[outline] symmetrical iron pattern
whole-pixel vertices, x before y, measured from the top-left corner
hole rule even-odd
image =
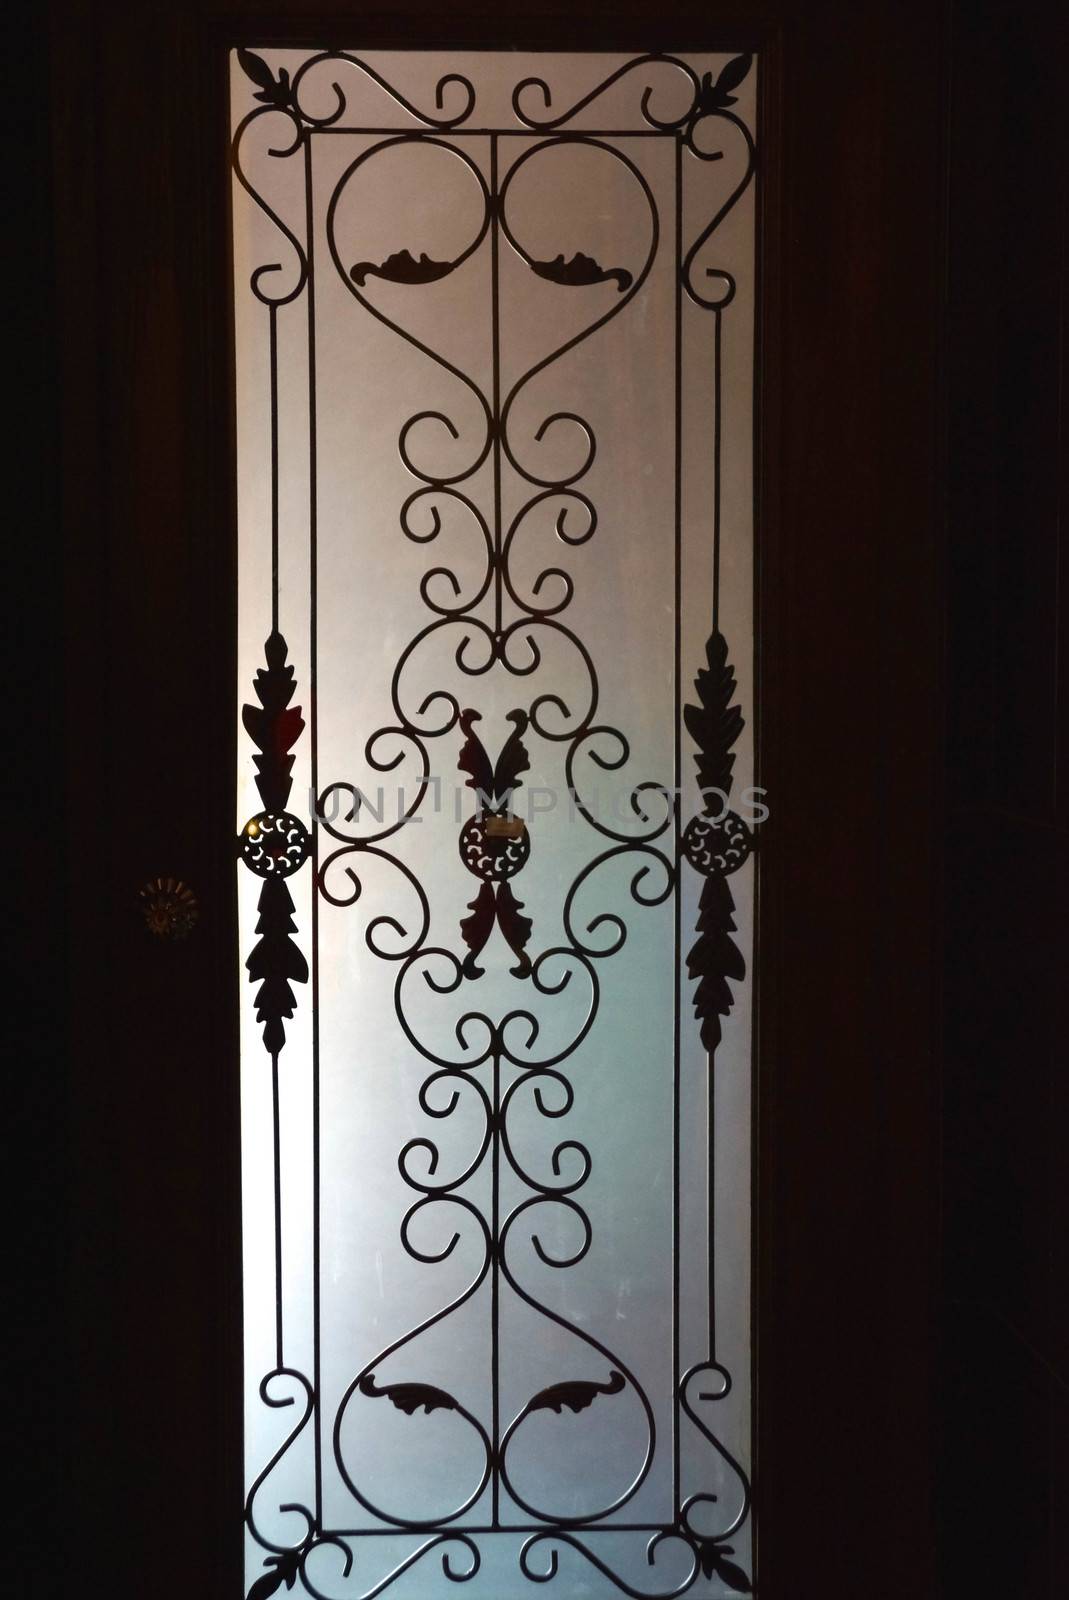
[[[246,1500],[246,1527],[265,1555],[249,1599],[297,1586],[318,1598],[359,1592],[347,1583],[360,1541],[409,1535],[410,1548],[361,1597],[370,1600],[416,1565],[434,1559],[452,1583],[473,1578],[493,1537],[522,1534],[517,1579],[550,1584],[566,1546],[626,1595],[677,1596],[703,1577],[739,1593],[751,1587],[731,1542],[750,1514],[747,1478],[709,1421],[732,1381],[716,1357],[711,1282],[707,1359],[675,1377],[674,1434],[689,1424],[728,1468],[737,1490],[732,1503],[680,1483],[679,1444],[662,1438],[640,1377],[595,1334],[538,1301],[518,1264],[521,1234],[545,1266],[576,1268],[591,1247],[591,1225],[579,1197],[592,1167],[592,1152],[577,1138],[556,1144],[548,1173],[531,1170],[515,1140],[515,1109],[563,1120],[574,1104],[566,1063],[595,1025],[602,991],[598,971],[626,942],[625,919],[608,909],[589,921],[576,915],[576,896],[607,863],[623,856],[633,867],[629,895],[640,909],[678,898],[683,860],[701,876],[700,913],[687,965],[709,1071],[733,997],[728,980],[743,978],[729,877],[749,857],[753,835],[738,813],[725,809],[742,719],[719,617],[721,316],[736,294],[731,273],[707,265],[706,247],[754,175],[753,136],[732,108],[752,58],[737,55],[714,78],[669,55],[636,56],[562,111],[540,77],[516,83],[511,127],[479,127],[475,85],[456,72],[438,82],[434,112],[412,104],[367,61],[342,50],[309,55],[292,74],[249,49],[237,53],[256,103],[238,123],[231,150],[236,179],[277,228],[289,264],[261,263],[248,285],[265,314],[271,373],[273,623],[243,724],[252,743],[262,809],[238,836],[239,858],[260,880],[256,942],[246,962],[273,1077],[277,1361],[259,1384],[264,1406],[291,1409],[288,1433],[255,1478]],[[418,410],[401,427],[397,449],[416,486],[397,510],[404,535],[416,545],[435,541],[447,502],[470,518],[486,557],[475,589],[443,565],[425,571],[418,590],[430,620],[405,646],[391,673],[392,722],[366,736],[367,763],[383,774],[396,768],[402,743],[422,772],[400,817],[374,830],[348,832],[362,803],[352,786],[316,779],[317,816],[310,829],[288,810],[294,749],[306,731],[278,615],[278,309],[305,296],[313,344],[315,271],[337,273],[358,306],[448,372],[475,399],[485,427],[465,469],[444,476],[421,461],[419,427],[431,421],[459,440],[456,424],[441,411]],[[562,476],[532,465],[510,435],[510,416],[528,381],[618,315],[641,292],[659,250],[675,249],[677,341],[682,296],[711,314],[716,407],[713,595],[707,656],[682,719],[695,744],[704,807],[684,831],[678,792],[651,779],[630,791],[634,827],[616,828],[584,800],[576,771],[581,753],[607,771],[622,768],[631,750],[625,731],[598,720],[599,668],[567,617],[575,582],[565,569],[551,566],[525,587],[512,558],[530,513],[551,499],[559,541],[574,548],[593,538],[599,513],[581,485],[598,449],[592,425],[574,410],[554,411],[534,438],[568,424],[586,439],[583,460]],[[427,1116],[447,1120],[463,1102],[482,1130],[463,1170],[444,1178],[435,1142],[412,1137],[398,1153],[399,1177],[414,1195],[401,1225],[401,1246],[415,1262],[445,1261],[467,1228],[480,1243],[480,1263],[463,1292],[357,1369],[333,1416],[321,1405],[318,1374],[287,1365],[283,1321],[279,1060],[310,962],[299,946],[287,878],[312,859],[314,895],[339,908],[356,904],[369,860],[400,874],[420,909],[415,928],[384,914],[371,919],[364,938],[371,957],[394,966],[394,1005],[400,1036],[427,1065],[418,1103]],[[336,227],[339,203],[353,174],[389,147],[433,145],[467,168],[482,198],[482,221],[465,251],[450,260],[413,255],[403,242],[381,261],[348,259]],[[632,179],[649,240],[643,260],[600,262],[582,253],[537,260],[523,246],[509,209],[515,175],[548,149],[572,145],[603,150]],[[592,1418],[629,1400],[643,1421],[625,1490],[578,1516],[528,1489],[514,1465],[515,1441],[538,1412]],[[351,1451],[352,1421],[359,1407],[392,1408],[411,1420],[443,1413],[468,1434],[477,1462],[446,1515],[381,1500],[375,1463]],[[602,842],[563,897],[564,942],[543,949],[522,898],[524,877],[537,869],[539,841],[513,810],[535,740],[556,743],[581,820]],[[366,297],[370,278],[411,286],[439,281],[484,247],[492,256],[494,343],[490,393]],[[507,244],[535,275],[571,294],[601,283],[615,288],[612,304],[586,328],[506,389],[498,360],[497,252]],[[476,887],[453,946],[432,943],[429,895],[404,858],[400,829],[426,804],[434,749],[444,750],[478,803],[458,828],[457,850]],[[330,261],[313,264],[311,232],[302,241],[248,181],[241,150],[254,123],[273,118],[271,156],[301,162],[310,185],[312,141],[332,131],[372,135],[336,182],[326,210]],[[441,1385],[389,1380],[387,1362],[468,1303],[489,1284],[491,1365],[486,1410],[479,1415]],[[505,1292],[582,1343],[601,1367],[599,1379],[560,1376],[508,1416],[499,1389],[500,1303]],[[538,1019],[521,1004],[501,1016],[479,1008],[480,959],[496,929],[515,958],[510,977],[552,1000],[575,977],[589,985],[590,1005],[572,1039],[540,1051]],[[720,160],[725,141],[742,142],[743,174],[695,238],[682,239],[682,164]],[[430,638],[451,629],[460,635],[454,662],[472,681],[470,705],[439,687],[415,707],[405,699],[405,666]],[[675,155],[676,240],[663,238],[657,200],[644,174],[616,142],[636,130],[667,141]],[[442,996],[469,987],[473,998],[457,1029],[461,1056],[422,1035],[407,997],[413,974]],[[478,682],[494,666],[516,680],[510,734],[494,756],[479,735]],[[656,1526],[625,1520],[659,1450],[675,1450],[675,1515]],[[624,78],[642,88],[634,128],[574,132],[573,119]],[[567,641],[586,686],[577,703],[532,690],[547,637]],[[349,124],[346,82],[372,81],[412,120],[404,133]],[[271,1500],[271,1476],[308,1430],[314,1441],[314,1477],[304,1502]],[[324,1516],[323,1460],[332,1450],[336,1471],[365,1517],[359,1528],[331,1527]],[[598,1540],[623,1533],[642,1538],[651,1587],[636,1587]],[[457,1230],[442,1250],[426,1251],[417,1241],[416,1219],[430,1208],[453,1208]],[[685,86],[688,104],[670,120],[655,115],[655,81],[664,73]],[[335,107],[313,116],[301,96],[310,74],[331,72]],[[529,494],[507,527],[501,513],[500,476],[506,464]],[[563,1254],[538,1221],[551,1208],[574,1223],[578,1245]],[[491,515],[463,487],[489,462],[496,491]],[[488,1172],[491,1203],[485,1214],[463,1191],[476,1173]],[[285,1544],[268,1537],[258,1504],[296,1531]],[[527,1195],[509,1211],[501,1200],[506,1170]],[[501,160],[504,139],[528,142],[517,159]]]

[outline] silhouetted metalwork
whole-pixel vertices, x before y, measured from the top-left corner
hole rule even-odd
[[[566,262],[562,252],[550,261],[530,260],[531,269],[540,277],[565,286],[586,286],[606,281],[613,281],[622,294],[632,283],[632,275],[627,270],[618,268],[602,268],[595,259],[581,253],[576,253]]]
[[[724,878],[744,864],[752,847],[752,831],[738,814],[728,809],[734,764],[733,746],[744,726],[741,711],[733,702],[736,677],[728,662],[726,640],[716,631],[707,644],[707,665],[699,671],[695,682],[700,704],[685,706],[685,723],[697,746],[696,762],[704,810],[689,823],[681,845],[687,861],[704,877],[697,928],[698,937],[687,958],[689,976],[698,980],[693,1005],[700,1022],[702,1043],[711,1055],[721,1040],[720,1018],[729,1014],[734,1000],[726,979],[743,980],[746,965],[731,935],[735,930],[733,896]]]
[[[463,824],[460,835],[460,856],[467,870],[483,881],[475,899],[467,906],[472,915],[461,920],[461,934],[470,951],[463,964],[464,976],[473,979],[483,975],[476,960],[488,941],[496,923],[517,960],[513,976],[528,977],[532,969],[526,948],[532,929],[531,920],[521,915],[523,906],[507,882],[526,865],[530,852],[530,840],[522,819],[510,819],[510,807],[522,773],[529,769],[529,756],[521,738],[529,720],[522,710],[513,711],[508,719],[515,725],[494,768],[474,728],[480,713],[470,709],[460,714],[459,723],[467,738],[457,763],[461,771],[468,772],[467,785],[475,791],[477,812]]]
[[[286,1041],[283,1020],[292,1017],[296,1003],[291,984],[308,982],[308,963],[291,936],[295,929],[292,900],[283,880],[299,869],[310,853],[310,836],[300,819],[284,811],[291,791],[293,759],[290,751],[305,727],[300,708],[289,706],[296,686],[285,640],[276,628],[265,644],[266,667],[257,672],[254,686],[260,707],[248,704],[243,707],[243,726],[260,753],[254,757],[257,786],[266,809],[249,820],[238,839],[241,858],[253,873],[265,880],[259,899],[258,941],[246,962],[250,980],[260,985],[256,996],[257,1018],[263,1025],[264,1046],[276,1057]]]
[[[737,1505],[726,1509],[711,1492],[681,1497],[678,1436],[675,1443],[676,1512],[664,1526],[618,1520],[647,1477],[659,1446],[654,1409],[638,1377],[604,1342],[542,1302],[524,1280],[527,1246],[544,1266],[575,1268],[591,1248],[592,1226],[578,1198],[595,1158],[579,1139],[560,1140],[540,1172],[519,1156],[516,1110],[558,1120],[571,1111],[574,1091],[562,1066],[589,1034],[601,1004],[598,966],[623,947],[629,929],[618,911],[578,919],[576,898],[608,863],[627,858],[634,906],[659,906],[678,893],[682,860],[704,875],[696,940],[688,957],[703,1045],[712,1057],[733,996],[727,980],[744,977],[727,878],[750,854],[750,829],[727,806],[741,718],[718,618],[719,548],[720,317],[736,291],[730,274],[706,263],[705,246],[753,177],[754,140],[731,106],[752,60],[738,55],[714,78],[667,54],[636,56],[561,112],[545,79],[525,77],[512,92],[515,127],[476,128],[476,89],[465,75],[449,72],[435,85],[435,111],[415,106],[363,58],[337,49],[310,54],[291,75],[247,48],[237,54],[258,103],[238,124],[232,147],[236,179],[276,227],[285,259],[257,266],[248,288],[266,310],[271,372],[273,627],[243,724],[253,743],[262,810],[238,836],[241,859],[262,879],[256,942],[247,963],[274,1077],[276,1364],[259,1385],[265,1406],[292,1409],[290,1431],[252,1484],[244,1512],[251,1536],[267,1554],[249,1600],[300,1584],[313,1597],[352,1572],[355,1548],[378,1534],[421,1536],[408,1556],[360,1595],[368,1600],[435,1553],[447,1580],[465,1582],[480,1569],[480,1540],[506,1530],[525,1535],[518,1571],[532,1583],[550,1582],[569,1548],[626,1595],[677,1597],[703,1575],[742,1593],[750,1586],[729,1542],[750,1513],[747,1476],[710,1427],[709,1409],[728,1394],[731,1378],[715,1358],[711,1276],[708,1361],[675,1376],[675,1434],[687,1418],[737,1482]],[[391,721],[366,738],[368,764],[388,773],[408,754],[418,770],[402,817],[365,829],[359,793],[343,782],[321,787],[312,834],[287,810],[295,744],[305,728],[279,623],[277,313],[314,284],[311,238],[301,241],[245,176],[240,151],[254,124],[272,117],[270,157],[303,160],[307,186],[314,138],[344,131],[373,136],[334,182],[326,210],[327,262],[360,307],[445,371],[474,402],[480,422],[473,439],[444,411],[421,409],[402,424],[397,449],[416,487],[398,510],[402,534],[417,545],[435,541],[448,506],[470,527],[482,572],[474,583],[442,564],[425,571],[418,589],[430,619],[403,648],[390,676]],[[682,834],[679,797],[654,779],[633,785],[629,804],[640,831],[615,829],[582,794],[577,758],[619,771],[631,755],[625,732],[598,720],[599,676],[589,649],[565,620],[575,583],[564,567],[547,567],[525,586],[512,560],[531,515],[544,505],[564,546],[581,546],[595,534],[597,510],[580,485],[598,451],[593,427],[574,410],[554,410],[523,445],[509,428],[516,401],[534,378],[616,317],[642,290],[662,243],[657,201],[642,171],[614,140],[636,130],[668,140],[677,166],[676,308],[684,294],[714,317],[717,452],[712,633],[685,724],[694,741],[705,808]],[[332,1417],[323,1412],[317,1381],[284,1362],[278,1059],[309,965],[299,945],[286,881],[311,854],[316,894],[337,908],[357,904],[365,863],[385,864],[415,899],[415,924],[379,914],[363,933],[370,954],[394,965],[394,1012],[404,1040],[428,1065],[418,1102],[426,1116],[448,1120],[463,1103],[476,1124],[471,1150],[448,1174],[434,1140],[412,1137],[398,1153],[399,1176],[414,1196],[400,1225],[401,1246],[417,1262],[443,1262],[466,1235],[478,1255],[464,1289],[356,1371]],[[400,247],[380,262],[354,261],[339,236],[339,204],[354,174],[386,150],[445,153],[481,201],[481,216],[465,249],[450,261]],[[636,260],[607,266],[582,253],[537,260],[524,248],[509,200],[516,174],[550,150],[594,148],[619,165],[634,189]],[[531,954],[533,927],[511,884],[539,847],[511,806],[530,761],[526,740],[557,742],[578,816],[605,841],[564,894],[562,943]],[[535,1413],[583,1415],[583,1427],[622,1405],[633,1407],[639,1439],[623,1490],[577,1515],[524,1488],[511,1447]],[[426,801],[434,740],[451,750],[479,805],[459,831],[460,860],[480,884],[458,931],[467,953],[431,944],[428,893],[391,843]],[[371,277],[414,287],[444,279],[487,241],[491,257],[493,386],[486,390],[366,296]],[[496,926],[517,960],[510,973],[545,997],[585,981],[590,1003],[574,1038],[543,1049],[532,1013],[466,1011],[456,1043],[422,1036],[407,997],[415,976],[444,996],[485,975],[477,962]],[[447,1514],[380,1502],[375,1463],[352,1445],[366,1411],[384,1401],[410,1421],[437,1413],[474,1454],[455,1454],[446,1477],[456,1498]],[[493,763],[476,729],[481,713],[442,687],[409,704],[407,666],[438,635],[456,640],[452,659],[474,682],[495,664],[521,683],[537,677],[547,640],[569,649],[577,694],[538,693],[509,715],[514,729]],[[592,290],[590,323],[505,388],[501,380],[497,262],[502,241],[539,277],[571,293]],[[441,1386],[382,1378],[390,1360],[468,1304],[489,1283],[491,1367],[487,1411],[481,1417]],[[499,1303],[505,1290],[537,1317],[565,1331],[599,1378],[564,1377],[530,1396],[511,1418],[501,1412]],[[679,199],[683,160],[719,161],[718,136],[740,143],[745,170],[718,212],[685,249]],[[276,1467],[311,1427],[314,1446],[313,1504],[279,1503],[273,1517],[295,1524],[286,1544],[271,1541],[255,1510]],[[642,1535],[651,1579],[671,1548],[683,1566],[655,1591],[633,1587],[590,1543],[599,1531]],[[566,131],[573,118],[621,80],[633,78],[643,86],[635,129]],[[490,520],[463,487],[489,460],[497,482],[505,462],[531,491],[506,528],[498,504]],[[375,1525],[346,1530],[325,1523],[321,1455],[329,1445],[342,1483]],[[350,85],[372,83],[415,124],[399,132],[348,121]],[[432,427],[447,433],[461,458],[448,473],[430,468],[420,448]],[[578,448],[568,470],[554,472],[536,447],[562,429],[572,429]],[[452,1238],[432,1248],[416,1226],[428,1214],[451,1216]],[[480,1171],[489,1174],[491,1202],[485,1212],[461,1189]],[[669,78],[687,97],[673,117],[657,115]],[[499,158],[503,139],[527,143],[502,179]],[[489,1495],[486,1525],[452,1526]],[[504,1171],[525,1191],[509,1212],[502,1203]],[[555,1218],[575,1228],[570,1247],[547,1227]],[[319,82],[320,112],[313,115],[305,96],[310,79]],[[318,1192],[314,1268],[318,1340]],[[340,821],[332,800],[350,800]]]

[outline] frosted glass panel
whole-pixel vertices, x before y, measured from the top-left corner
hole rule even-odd
[[[656,1595],[736,1593],[750,1587],[750,997],[755,833],[763,811],[753,784],[753,136],[757,67],[751,57],[246,50],[231,55],[239,576],[239,851],[247,1586],[259,1599],[290,1587],[319,1596],[471,1597]]]

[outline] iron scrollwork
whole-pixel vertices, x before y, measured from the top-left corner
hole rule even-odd
[[[736,166],[720,207],[687,246],[677,219],[676,291],[713,316],[719,453],[721,315],[736,293],[732,275],[707,259],[709,243],[754,176],[755,144],[734,106],[753,59],[736,55],[714,77],[669,54],[636,56],[562,111],[544,78],[524,78],[513,90],[511,127],[475,127],[476,90],[468,76],[448,72],[434,85],[433,108],[413,102],[366,59],[339,49],[310,54],[291,70],[245,48],[236,53],[255,104],[239,121],[231,150],[236,179],[275,228],[287,259],[257,266],[248,287],[267,315],[271,378],[273,619],[252,703],[243,708],[262,806],[238,836],[239,857],[260,882],[256,943],[246,961],[273,1073],[277,1361],[259,1386],[263,1404],[300,1412],[248,1493],[246,1528],[266,1555],[248,1600],[295,1587],[327,1600],[323,1584],[346,1579],[377,1532],[418,1541],[392,1569],[359,1591],[368,1600],[432,1554],[449,1582],[468,1582],[480,1570],[480,1538],[507,1531],[524,1535],[518,1570],[530,1583],[551,1583],[567,1551],[627,1595],[677,1597],[703,1576],[739,1593],[750,1589],[732,1543],[750,1513],[747,1475],[708,1421],[732,1382],[715,1355],[712,1308],[707,1360],[675,1376],[673,1430],[686,1420],[714,1452],[738,1491],[725,1518],[713,1493],[680,1494],[669,1522],[624,1524],[618,1516],[643,1486],[660,1445],[654,1407],[637,1374],[605,1343],[536,1294],[527,1257],[559,1272],[578,1266],[592,1246],[592,1224],[579,1198],[596,1158],[580,1139],[559,1140],[542,1166],[523,1153],[518,1108],[551,1122],[568,1117],[575,1092],[564,1066],[593,1029],[602,997],[598,967],[624,947],[629,927],[617,910],[580,916],[578,904],[605,871],[627,866],[635,908],[660,906],[678,896],[684,861],[703,878],[695,940],[687,959],[702,1042],[711,1065],[743,966],[728,881],[753,848],[751,829],[729,805],[735,745],[743,724],[719,619],[720,469],[715,459],[713,629],[683,722],[696,747],[702,810],[683,831],[679,793],[652,778],[630,785],[628,825],[605,820],[580,781],[585,762],[616,773],[632,758],[626,732],[598,718],[601,687],[593,654],[567,619],[576,580],[563,566],[547,566],[525,585],[517,553],[548,515],[557,541],[572,549],[594,538],[599,514],[583,483],[599,451],[594,426],[576,410],[553,410],[521,438],[517,419],[541,375],[623,313],[641,292],[665,243],[653,188],[621,143],[630,129],[594,134],[575,121],[619,84],[642,83],[637,129],[669,141],[676,163],[721,161],[730,146]],[[365,825],[359,791],[339,781],[321,787],[311,830],[288,809],[295,748],[305,728],[278,616],[278,316],[314,284],[313,247],[248,180],[241,152],[263,124],[271,160],[303,162],[308,185],[314,141],[326,133],[366,135],[331,190],[324,226],[331,265],[356,305],[450,376],[466,406],[466,421],[429,408],[406,418],[396,446],[415,487],[397,511],[405,540],[431,546],[452,517],[475,542],[481,575],[467,590],[450,565],[430,566],[418,582],[428,619],[403,648],[390,675],[391,722],[367,734],[365,758],[380,773],[415,764],[405,814],[374,829]],[[330,1417],[313,1380],[283,1359],[279,1058],[308,970],[286,881],[312,859],[312,896],[339,910],[357,905],[368,870],[393,872],[416,917],[374,916],[363,933],[370,954],[394,966],[393,1006],[401,1037],[428,1068],[417,1099],[424,1115],[444,1123],[465,1105],[475,1138],[450,1173],[435,1140],[413,1136],[398,1153],[398,1174],[413,1196],[399,1228],[402,1248],[414,1262],[438,1265],[464,1245],[474,1263],[459,1294],[363,1364]],[[340,218],[350,184],[387,150],[453,162],[479,209],[470,239],[449,258],[403,240],[379,261],[349,249]],[[609,160],[636,198],[635,260],[602,262],[581,251],[535,254],[524,246],[512,185],[527,165],[571,148]],[[570,795],[598,848],[564,893],[562,941],[537,949],[535,927],[514,887],[540,846],[513,807],[536,742],[559,747]],[[458,828],[459,857],[479,887],[455,925],[464,950],[432,943],[429,894],[404,859],[399,831],[425,807],[436,740],[474,792],[476,809]],[[627,1408],[635,1448],[616,1491],[577,1510],[553,1503],[524,1477],[524,1437],[553,1418],[591,1425],[610,1408]],[[493,384],[484,385],[406,327],[394,300],[376,304],[370,280],[413,290],[447,279],[479,252],[489,257],[493,291]],[[457,1051],[426,1036],[408,996],[420,975],[433,995],[476,993],[495,935],[509,948],[511,977],[549,999],[585,982],[587,1009],[571,1038],[542,1043],[540,1020],[522,1004],[502,1015],[468,1008],[456,1028]],[[507,385],[499,358],[497,282],[503,245],[536,276],[590,306],[586,325]],[[395,1414],[400,1428],[452,1427],[449,1509],[383,1504],[359,1437],[369,1418]],[[477,1302],[492,1307],[490,1400],[482,1414],[440,1384],[390,1376],[395,1356],[409,1370],[425,1336]],[[576,1370],[544,1384],[508,1416],[499,1379],[500,1305],[506,1296],[571,1350]],[[314,1505],[279,1503],[274,1520],[298,1519],[288,1543],[270,1539],[256,1510],[275,1471],[311,1428],[316,1439]],[[493,761],[478,729],[477,682],[493,669],[516,682],[510,732]],[[656,1589],[634,1587],[596,1546],[597,1534],[642,1534],[647,1568],[674,1567]],[[326,1435],[343,1485],[371,1521],[356,1530],[331,1527],[324,1513],[321,1453]],[[442,684],[416,702],[412,664],[447,641],[464,695]],[[474,481],[485,466],[497,486],[508,469],[526,497],[505,524],[499,493],[486,513]],[[572,660],[569,698],[538,685],[549,646]],[[464,1190],[481,1175],[492,1198],[485,1210]],[[455,458],[447,468],[427,448],[436,433]],[[570,460],[545,449],[548,438],[571,441]],[[524,1197],[506,1207],[503,1174]],[[349,797],[341,823],[328,803]],[[398,132],[376,125],[400,116]]]

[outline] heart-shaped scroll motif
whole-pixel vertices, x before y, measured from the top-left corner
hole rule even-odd
[[[399,1528],[439,1527],[457,1519],[474,1506],[488,1484],[493,1464],[493,1448],[484,1424],[461,1397],[466,1389],[478,1390],[468,1374],[440,1379],[449,1368],[449,1353],[457,1346],[481,1347],[476,1327],[486,1313],[481,1299],[472,1304],[487,1271],[485,1258],[465,1290],[379,1354],[356,1375],[342,1399],[333,1429],[335,1461],[343,1482],[365,1511]],[[449,1227],[448,1212],[459,1217],[466,1203],[444,1193],[416,1203],[427,1214],[436,1209],[444,1213],[436,1228],[436,1239]],[[417,1252],[416,1260],[441,1263],[453,1254],[453,1243],[442,1250]]]
[[[573,1319],[556,1310],[524,1281],[535,1267],[568,1268],[584,1258],[592,1235],[587,1215],[569,1191],[579,1185],[565,1182],[560,1158],[579,1156],[582,1183],[589,1172],[589,1156],[577,1141],[557,1146],[548,1183],[520,1158],[514,1139],[505,1139],[508,1164],[527,1186],[539,1191],[513,1209],[501,1232],[502,1316],[511,1333],[504,1348],[528,1352],[522,1366],[506,1376],[506,1387],[522,1392],[539,1366],[548,1377],[513,1415],[500,1437],[498,1467],[502,1486],[522,1512],[565,1526],[600,1521],[628,1504],[648,1476],[656,1449],[656,1427],[652,1405],[640,1381],[616,1352]],[[538,1101],[543,1116],[559,1114]],[[565,1242],[572,1232],[577,1243]]]
[[[476,401],[486,426],[475,458],[453,473],[423,471],[412,456],[409,441],[413,429],[422,422],[435,421],[455,440],[460,437],[456,423],[442,411],[428,409],[411,416],[401,429],[398,448],[408,471],[426,483],[445,484],[461,482],[477,471],[489,452],[493,440],[492,413],[486,397],[471,375],[374,301],[369,279],[417,290],[450,277],[480,249],[490,227],[493,205],[485,179],[474,159],[455,146],[435,137],[403,135],[384,139],[364,151],[348,165],[334,187],[327,210],[326,229],[329,249],[340,280],[364,309],[464,385]],[[382,211],[348,204],[358,177],[391,152],[405,161],[419,163],[415,176],[434,194],[442,193],[443,179],[433,166],[456,161],[473,179],[479,207],[473,233],[461,247],[421,248],[419,239],[398,239],[394,249],[376,250],[360,239],[359,222]],[[397,228],[414,227],[419,213],[411,208],[400,207]],[[451,217],[463,211],[460,196]],[[429,153],[444,152],[442,158]]]
[[[592,137],[579,135],[539,143],[524,151],[510,168],[500,189],[499,214],[502,235],[534,275],[558,287],[563,295],[590,297],[579,302],[588,319],[576,331],[527,368],[510,386],[502,407],[502,447],[512,467],[529,482],[545,488],[562,488],[581,479],[592,463],[597,445],[589,422],[572,412],[559,411],[547,416],[533,436],[537,444],[559,423],[570,423],[586,437],[586,448],[579,466],[549,477],[522,464],[509,437],[509,421],[517,398],[540,373],[592,336],[630,303],[645,283],[657,252],[659,229],[656,207],[648,182],[636,163],[619,148]],[[588,232],[592,233],[606,183],[598,181],[597,170],[602,155],[623,169],[634,183],[635,201],[622,220],[621,241],[612,248],[628,251],[629,260],[604,260],[572,242],[554,252],[529,247],[524,241],[533,227],[545,238],[548,216],[556,227],[576,228],[576,213],[581,207],[587,216]],[[576,149],[597,153],[598,161],[587,160],[580,195],[561,196],[561,211],[553,212],[551,187],[535,209],[541,216],[528,217],[526,228],[520,214],[523,187],[547,156],[554,162],[563,149],[573,156]],[[549,319],[545,325],[556,330],[563,314],[563,301],[557,320]],[[647,242],[637,247],[635,241],[648,229]]]

